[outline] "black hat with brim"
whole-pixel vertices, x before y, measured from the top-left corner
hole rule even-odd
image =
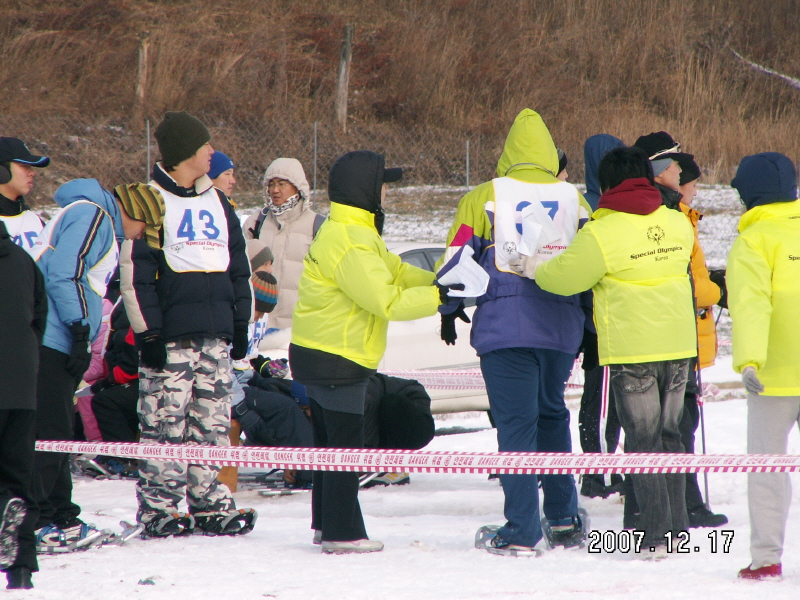
[[[399,167],[393,168],[384,168],[383,177],[383,183],[391,183],[399,181],[403,175],[403,169]]]
[[[0,137],[0,164],[12,161],[36,167],[45,167],[49,165],[50,161],[50,157],[35,155],[31,153],[23,141],[12,137]]]

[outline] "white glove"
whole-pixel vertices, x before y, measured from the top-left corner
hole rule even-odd
[[[508,262],[509,268],[518,275],[531,279],[535,279],[535,272],[538,262],[534,257],[523,255],[518,259],[513,259]]]
[[[742,372],[742,380],[746,391],[757,396],[764,391],[764,387],[758,378],[754,367],[748,365]]]

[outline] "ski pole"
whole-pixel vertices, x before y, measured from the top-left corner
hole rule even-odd
[[[702,402],[698,402],[701,431],[701,436],[702,454],[706,455],[706,450],[705,423],[704,416],[704,407]],[[704,471],[703,475],[704,479],[705,497],[705,506],[710,511],[708,478],[708,473]],[[702,379],[700,365],[698,359],[697,380],[700,399],[702,399],[703,392]]]

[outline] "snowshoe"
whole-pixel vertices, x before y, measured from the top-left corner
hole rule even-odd
[[[195,513],[194,516],[196,530],[206,535],[244,535],[253,530],[257,517],[257,512],[251,508],[245,509],[237,509],[226,511],[203,513]]]
[[[579,508],[576,516],[558,521],[550,521],[544,516],[541,521],[542,531],[548,547],[552,549],[557,546],[561,546],[565,548],[584,548],[590,523],[589,516],[585,509]]]
[[[36,532],[37,540],[37,553],[44,554],[58,554],[86,550],[101,543],[110,536],[110,532],[98,529],[91,524],[87,524],[79,519],[74,520],[61,526],[53,524],[43,527]]]
[[[18,539],[18,530],[22,523],[27,513],[27,509],[24,500],[17,498],[11,498],[7,502],[0,520],[0,568],[4,569],[14,563],[17,557],[19,548]]]
[[[479,528],[476,533],[475,538],[475,549],[485,550],[492,554],[515,557],[537,557],[542,555],[543,551],[531,547],[512,544],[503,539],[498,533],[501,526],[497,525],[487,525]]]
[[[180,512],[172,513],[160,513],[154,516],[143,524],[144,528],[140,535],[143,539],[163,537],[187,535],[193,533],[195,526],[195,520],[192,515]]]
[[[145,525],[141,523],[132,523],[122,520],[119,524],[123,531],[119,533],[113,533],[105,542],[105,544],[122,546],[123,545],[132,539],[141,536],[145,530]]]
[[[384,486],[395,485],[405,485],[410,483],[410,477],[408,473],[393,473],[385,472],[387,473],[374,474],[372,475],[377,475],[364,483],[360,483],[360,487],[366,489],[380,485]]]

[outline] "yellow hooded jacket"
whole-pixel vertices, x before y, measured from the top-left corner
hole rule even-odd
[[[729,295],[728,303],[733,323],[733,367],[739,373],[748,365],[755,368],[768,396],[800,396],[800,320],[798,316],[798,300],[800,296],[800,200],[786,203],[782,202],[753,207],[742,216],[739,223],[740,234],[734,243],[728,257],[726,281]]]
[[[392,320],[412,320],[434,315],[439,305],[438,289],[432,285],[435,274],[402,262],[398,256],[388,251],[374,224],[374,215],[362,209],[331,202],[330,216],[313,241],[304,261],[304,270],[298,285],[298,300],[293,313],[292,344],[341,356],[369,369],[376,369],[385,351],[388,322]]]
[[[594,212],[591,221],[584,226],[564,253],[536,268],[536,281],[542,289],[558,294],[569,295],[591,288],[594,293],[594,319],[598,336],[599,361],[601,365],[639,363],[682,359],[696,356],[696,330],[688,269],[693,243],[692,229],[684,216],[677,211],[661,206],[648,215],[638,215],[601,208]]]
[[[680,202],[679,208],[685,214],[692,226],[694,233],[694,243],[691,255],[691,268],[694,284],[694,291],[698,310],[703,312],[696,317],[698,339],[700,368],[704,368],[714,365],[717,352],[717,346],[716,325],[710,308],[720,300],[721,290],[715,283],[710,280],[703,250],[699,242],[697,231],[697,225],[702,216],[699,212]]]

